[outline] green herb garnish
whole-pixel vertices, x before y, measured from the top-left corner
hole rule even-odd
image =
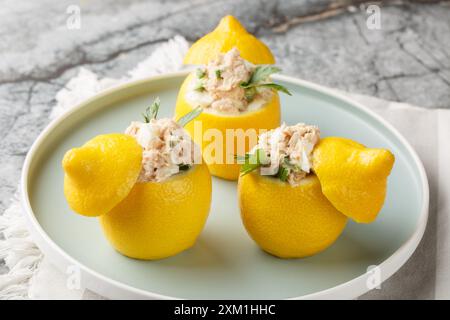
[[[186,171],[190,169],[191,167],[191,165],[187,164],[179,164],[179,170],[182,171]]]
[[[205,70],[198,68],[196,71],[197,78],[200,79],[204,78],[206,74]]]
[[[158,96],[148,108],[147,106],[145,113],[142,114],[145,123],[149,123],[152,119],[156,119],[160,105],[160,100]]]
[[[204,84],[200,81],[198,81],[195,86],[194,89],[194,90],[199,91],[201,92],[205,90]]]
[[[240,176],[244,176],[249,173],[261,167],[270,165],[270,158],[268,157],[263,149],[257,149],[254,153],[250,154],[245,154],[245,156],[234,156],[237,160],[238,164],[242,164],[240,171]],[[300,170],[297,165],[291,164],[287,158],[284,158],[283,162],[279,165],[279,169],[275,176],[282,181],[286,182],[289,176],[292,171],[296,172]]]
[[[290,172],[290,169],[282,165],[281,165],[277,174],[278,178],[282,181],[284,182],[287,181],[288,176]]]
[[[249,83],[260,83],[263,81],[267,80],[268,77],[273,74],[281,72],[281,69],[277,67],[270,65],[261,65],[256,68],[251,77]]]
[[[199,106],[194,109],[177,120],[177,123],[182,126],[184,127],[185,125],[194,119],[202,113],[203,109],[201,106]]]
[[[274,90],[282,92],[286,94],[291,95],[287,88],[281,85],[271,82],[267,82],[268,78],[271,74],[276,73],[281,71],[281,69],[277,67],[269,65],[262,65],[257,67],[250,78],[249,82],[244,82],[240,84],[241,88],[245,89],[245,97],[249,102],[253,100],[258,88],[264,87],[268,87]]]
[[[254,101],[253,100],[257,92],[256,88],[252,87],[244,90],[244,96],[247,101],[248,102]]]
[[[262,149],[257,149],[254,153],[250,154],[246,154],[243,158],[244,162],[241,167],[240,174],[240,176],[243,176],[261,167],[261,166],[268,165],[270,162],[264,150]]]
[[[268,87],[277,91],[280,91],[286,94],[291,95],[291,94],[286,87],[283,86],[275,83],[261,83],[263,84],[258,84],[257,87]],[[251,89],[253,88],[249,88],[247,89]]]
[[[246,162],[249,158],[250,155],[248,154],[243,155],[245,156],[236,155],[234,156],[237,161],[238,164],[242,164]]]
[[[216,78],[219,79],[223,79],[222,76],[222,71],[219,69],[218,68],[215,72]]]

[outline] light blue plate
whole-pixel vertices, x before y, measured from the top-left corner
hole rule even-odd
[[[64,271],[71,265],[80,265],[82,284],[99,293],[112,298],[161,298],[165,297],[188,298],[353,298],[369,290],[374,279],[386,280],[409,258],[422,237],[428,214],[428,186],[423,167],[415,153],[395,129],[363,107],[316,85],[291,78],[279,76],[277,80],[288,87],[294,96],[281,95],[283,121],[289,124],[304,122],[317,125],[321,128],[322,136],[341,136],[353,139],[371,147],[388,148],[394,153],[396,160],[389,182],[386,203],[376,222],[366,225],[350,222],[337,242],[324,252],[310,258],[294,260],[282,260],[263,253],[249,237],[241,224],[236,194],[236,183],[213,179],[213,202],[208,222],[196,245],[192,249],[169,259],[145,262],[126,258],[115,251],[104,238],[97,219],[79,216],[70,210],[63,195],[63,172],[60,164],[65,151],[81,144],[99,134],[123,131],[132,120],[139,120],[141,113],[157,95],[161,98],[162,106],[159,117],[172,116],[179,86],[186,74],[178,73],[131,83],[104,93],[84,103],[51,124],[36,141],[26,159],[22,181],[23,201],[34,238],[43,251]],[[375,265],[380,267],[367,274],[369,267]]]

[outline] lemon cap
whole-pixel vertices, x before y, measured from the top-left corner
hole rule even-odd
[[[248,32],[240,22],[234,16],[228,15],[223,17],[218,25],[215,29],[198,40],[190,47],[184,59],[184,64],[194,64],[199,65],[206,64],[213,59],[220,53],[225,53],[235,47],[239,50],[241,57],[254,64],[275,64],[275,59],[269,48],[260,40]]]
[[[81,147],[72,149],[66,152],[62,161],[62,166],[65,172],[64,185],[64,193],[67,201],[72,210],[82,215],[89,216],[99,216],[109,211],[127,196],[137,181],[141,169],[142,155],[142,148],[133,137],[123,134],[116,133],[96,136]]]

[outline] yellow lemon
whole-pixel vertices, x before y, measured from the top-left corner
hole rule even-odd
[[[238,49],[242,57],[253,64],[274,64],[275,60],[270,50],[265,44],[249,33],[246,30],[237,19],[230,15],[221,19],[219,25],[210,33],[201,38],[192,45],[188,51],[184,59],[184,64],[206,64],[220,53],[226,53],[234,47]]]
[[[69,150],[63,158],[62,165],[65,172],[64,183],[64,193],[70,207],[79,214],[90,216],[99,216],[109,211],[123,199],[129,193],[136,181],[141,169],[142,149],[133,137],[123,134],[107,134],[98,136],[90,140],[81,147]]]
[[[299,258],[313,255],[329,247],[339,237],[346,225],[347,217],[335,209],[322,193],[319,181],[313,173],[301,181],[300,185],[294,187],[276,178],[262,176],[256,171],[239,178],[238,189],[239,201],[243,223],[250,236],[263,250],[281,258]]]
[[[313,155],[313,168],[320,181],[323,193],[336,209],[359,223],[370,223],[376,218],[384,203],[387,186],[387,178],[391,171],[395,160],[393,154],[385,149],[371,149],[349,139],[334,137],[329,137],[321,140],[314,150]]]
[[[121,253],[129,257],[148,260],[165,258],[176,254],[191,247],[195,242],[205,223],[209,212],[211,197],[211,178],[207,166],[203,163],[194,166],[186,172],[177,174],[162,182],[156,182],[136,183],[126,198],[106,214],[101,216],[100,220],[104,233],[112,245]]]
[[[257,110],[247,112],[237,115],[222,115],[204,112],[199,115],[195,120],[187,124],[184,128],[188,131],[195,142],[202,147],[203,158],[207,164],[212,175],[229,180],[237,180],[239,176],[240,165],[238,165],[234,159],[234,155],[242,155],[247,152],[257,143],[257,139],[256,134],[254,141],[248,138],[251,134],[247,135],[245,139],[239,139],[245,142],[244,150],[239,150],[238,137],[236,136],[246,134],[248,129],[252,129],[254,133],[258,134],[261,129],[272,129],[278,127],[280,123],[280,105],[278,93],[274,91],[272,100]],[[194,75],[190,74],[183,83],[180,89],[176,105],[175,116],[177,119],[191,111],[196,107],[186,101],[185,96]],[[201,127],[195,129],[196,123],[201,123]],[[227,129],[231,129],[236,131],[229,131],[227,139]]]

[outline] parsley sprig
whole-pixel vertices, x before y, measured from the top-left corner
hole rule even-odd
[[[147,107],[145,111],[142,115],[145,123],[151,123],[149,122],[153,119],[156,119],[160,106],[160,100],[158,96],[152,103],[149,107]]]
[[[272,74],[280,72],[282,70],[280,68],[270,65],[259,65],[255,70],[249,80],[249,81],[241,83],[240,86],[241,88],[245,89],[245,96],[248,102],[253,100],[258,88],[262,88],[265,87],[291,95],[291,94],[287,88],[281,85],[272,82],[268,82],[268,79]]]
[[[249,173],[254,171],[261,167],[270,165],[270,158],[268,157],[263,149],[258,149],[253,153],[248,153],[243,156],[235,156],[238,164],[242,164],[240,171],[240,176],[244,176]],[[274,176],[281,180],[281,181],[286,182],[291,172],[297,172],[301,169],[297,165],[291,164],[287,158],[284,158],[282,162],[280,163],[278,171]]]

